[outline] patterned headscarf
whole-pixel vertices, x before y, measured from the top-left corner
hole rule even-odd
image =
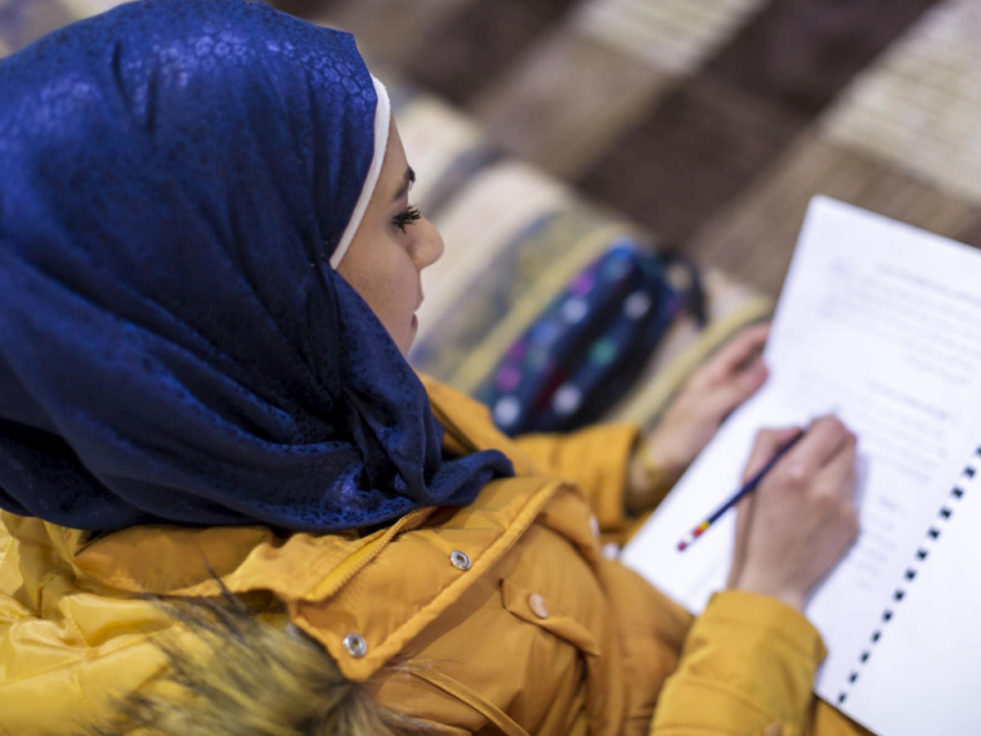
[[[441,453],[442,429],[433,416],[423,387],[369,307],[334,270],[354,234],[378,178],[390,119],[387,96],[365,67],[351,37],[243,0],[143,0],[60,30],[0,63],[0,507],[76,528],[109,530],[147,522],[212,525],[263,523],[290,530],[331,531],[386,522],[420,506],[468,504],[489,479],[513,472],[505,456],[492,452],[451,459]]]

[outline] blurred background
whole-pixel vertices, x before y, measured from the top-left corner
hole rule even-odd
[[[626,214],[698,258],[774,295],[779,288],[808,198],[819,191],[962,240],[981,244],[981,3],[977,0],[292,0],[282,0],[283,8],[353,31],[374,65],[465,110],[483,127],[492,142],[570,182],[594,200]]]
[[[647,242],[657,249],[673,248],[701,264],[710,301],[707,330],[681,318],[664,342],[650,372],[668,367],[672,377],[628,400],[633,419],[653,417],[693,363],[736,328],[766,314],[779,291],[808,202],[820,192],[968,243],[981,245],[981,0],[278,0],[273,4],[300,17],[354,32],[372,70],[389,85],[410,160],[421,175],[416,197],[447,237],[447,255],[429,280],[417,365],[471,393],[491,377],[500,357],[582,267],[624,238]],[[0,55],[14,51],[46,31],[116,4],[113,0],[0,0]],[[682,355],[697,331],[705,338],[695,354]]]
[[[354,32],[375,73],[431,93],[470,116],[492,144],[533,163],[576,187],[596,202],[630,216],[661,238],[769,293],[778,292],[807,199],[819,191],[971,243],[981,243],[981,8],[979,0],[278,0],[273,4],[298,15]],[[113,5],[111,0],[0,0],[0,49],[12,50],[75,16]]]

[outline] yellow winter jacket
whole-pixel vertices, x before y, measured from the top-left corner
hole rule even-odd
[[[516,477],[490,482],[473,504],[464,508],[428,508],[412,512],[386,528],[365,534],[280,536],[263,526],[195,529],[148,525],[99,536],[5,513],[0,528],[0,734],[70,734],[76,726],[102,722],[118,704],[114,699],[141,686],[167,666],[156,640],[178,626],[157,603],[131,595],[144,592],[215,597],[223,584],[231,592],[285,607],[292,622],[323,645],[348,679],[366,682],[378,703],[426,723],[434,734],[701,734],[848,734],[864,732],[811,695],[814,672],[826,653],[817,632],[800,613],[772,599],[734,590],[718,594],[696,620],[628,570],[600,555],[599,531],[622,532],[627,526],[622,500],[626,463],[637,430],[628,426],[600,426],[562,438],[537,436],[514,441],[496,432],[483,407],[439,384],[428,382],[433,408],[447,430],[446,451],[457,454],[492,447],[505,451],[515,463]]]

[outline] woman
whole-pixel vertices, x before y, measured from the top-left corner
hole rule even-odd
[[[654,436],[641,438],[632,426],[596,427],[565,438],[533,437],[513,441],[496,432],[482,407],[434,382],[421,383],[403,359],[415,333],[421,271],[443,252],[439,234],[408,202],[412,178],[382,86],[370,77],[349,36],[312,26],[243,0],[144,0],[54,34],[0,64],[0,501],[3,529],[0,539],[0,725],[7,733],[61,733],[96,725],[123,730],[142,720],[167,733],[379,732],[396,728],[437,734],[850,733],[858,730],[809,692],[823,645],[800,611],[809,590],[834,564],[856,534],[851,492],[854,439],[834,418],[821,419],[742,508],[731,585],[695,620],[599,551],[598,528],[622,528],[625,512],[656,501],[655,475],[673,476],[699,451],[723,418],[766,379],[757,354],[766,328],[744,334],[698,373]],[[248,604],[248,615],[215,609],[228,641],[216,644],[214,630],[143,595],[219,601],[226,591]],[[796,429],[761,433],[748,468],[760,466]],[[224,666],[245,641],[267,643],[252,671]],[[292,670],[301,657],[277,650],[302,648],[315,688]],[[268,640],[287,623],[300,634]]]

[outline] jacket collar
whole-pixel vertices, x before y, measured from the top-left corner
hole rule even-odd
[[[134,527],[89,541],[85,533],[32,519],[20,519],[18,534],[47,537],[49,546],[79,573],[123,592],[216,597],[224,589],[238,595],[258,590],[270,591],[285,603],[295,624],[324,644],[349,679],[364,680],[383,665],[490,569],[534,521],[564,484],[541,475],[509,439],[495,430],[485,407],[438,383],[425,381],[437,417],[446,429],[445,450],[458,453],[493,448],[502,449],[514,460],[517,477],[491,482],[472,505],[457,509],[422,508],[371,534],[293,535],[282,537],[262,526],[193,529],[161,525]],[[343,642],[352,632],[366,640],[365,654],[354,657]],[[365,606],[364,601],[384,599],[392,603],[391,591],[398,590],[397,605]],[[461,551],[470,563],[466,570],[452,562]],[[406,575],[406,570],[417,570],[424,574]]]

